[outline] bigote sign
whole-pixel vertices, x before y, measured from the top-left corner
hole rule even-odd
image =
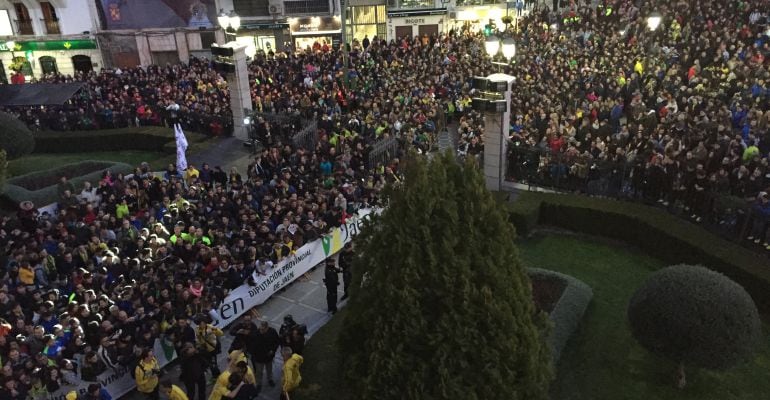
[[[180,27],[199,28],[214,28],[216,24],[217,8],[214,0],[100,0],[107,30],[158,28],[176,28]]]

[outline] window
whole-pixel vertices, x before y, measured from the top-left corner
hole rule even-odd
[[[55,58],[50,56],[43,56],[38,59],[42,72],[44,75],[56,73],[58,72],[57,64]]]
[[[14,34],[8,10],[4,10],[0,10],[0,36],[11,36]]]
[[[201,42],[201,48],[205,50],[209,50],[211,47],[216,41],[216,37],[214,32],[200,32]]]
[[[355,39],[361,41],[367,36],[370,40],[375,36],[382,39],[386,38],[386,13],[384,4],[375,6],[352,6],[348,7],[346,18],[347,19],[346,34],[349,40]]]
[[[427,8],[431,8],[435,7],[434,0],[389,0],[393,2],[398,1],[399,4],[397,8],[400,9],[414,9]]]
[[[285,14],[304,14],[329,13],[329,4],[328,0],[301,0],[297,1],[284,1]]]
[[[28,10],[24,4],[20,3],[14,3],[14,7],[17,17],[16,21],[18,33],[22,35],[33,35],[34,33],[30,16]]]
[[[233,0],[233,5],[234,9],[238,15],[242,17],[257,16],[269,16],[269,0]]]
[[[56,12],[55,8],[48,2],[41,2],[40,4],[44,16],[43,20],[46,27],[46,32],[49,34],[60,34],[59,22]]]

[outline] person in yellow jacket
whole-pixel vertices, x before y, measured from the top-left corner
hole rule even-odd
[[[255,385],[256,379],[252,368],[248,366],[245,356],[243,360],[236,360],[236,362],[230,362],[228,369],[219,375],[215,382],[215,384],[209,397],[209,400],[222,400],[223,397],[227,397],[229,390],[231,376],[235,374],[241,376],[243,381],[248,384]],[[244,353],[239,351],[235,351],[230,354],[232,360],[233,356],[237,358]]]
[[[140,359],[135,369],[135,378],[138,391],[144,394],[148,399],[157,400],[159,399],[159,380],[160,368],[158,362],[151,349],[144,349],[141,354]]]
[[[20,267],[18,273],[19,280],[25,285],[33,285],[35,280],[35,274],[32,268],[28,262],[24,261],[20,263]]]
[[[168,382],[161,383],[161,392],[170,400],[189,400],[189,399],[185,392],[179,387]]]
[[[198,325],[195,334],[196,342],[196,346],[201,354],[209,361],[212,377],[219,376],[220,372],[216,358],[219,348],[219,337],[223,336],[223,331],[215,326],[210,325],[210,317],[205,315],[204,315],[197,319]]]
[[[291,347],[285,346],[281,351],[284,362],[283,368],[281,400],[291,400],[291,393],[300,385],[301,381],[300,367],[304,361],[303,357],[297,354],[293,354]]]

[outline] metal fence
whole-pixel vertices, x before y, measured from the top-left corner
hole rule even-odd
[[[298,132],[292,136],[292,143],[294,148],[302,148],[308,151],[314,151],[318,140],[318,127],[316,121],[308,121],[307,125]]]
[[[542,188],[636,202],[656,207],[696,223],[715,234],[732,241],[756,247],[744,240],[753,231],[767,232],[768,225],[753,209],[751,199],[725,191],[718,191],[713,188],[701,191],[693,190],[692,186],[683,184],[679,177],[667,177],[663,180],[659,173],[652,171],[645,160],[629,160],[622,158],[615,161],[595,161],[579,155],[573,156],[544,149],[518,145],[512,143],[509,148],[507,167],[507,179],[527,185],[528,189]]]
[[[64,108],[45,111],[40,111],[28,109],[9,108],[5,110],[19,115],[19,119],[26,123],[32,131],[78,131],[112,129],[143,126],[172,126],[174,122],[180,123],[184,130],[215,136],[233,134],[233,122],[231,117],[218,116],[192,112],[173,112],[163,109],[140,116],[135,111],[127,112],[105,111],[83,113],[62,107]]]
[[[385,165],[394,158],[398,157],[399,147],[398,139],[394,136],[389,136],[372,144],[368,156],[367,165],[369,169],[374,168],[378,165]]]

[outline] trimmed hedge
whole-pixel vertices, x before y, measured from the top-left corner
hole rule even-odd
[[[21,201],[32,200],[38,208],[58,201],[57,186],[59,178],[63,175],[68,176],[75,187],[79,189],[84,181],[89,181],[95,185],[101,178],[103,171],[108,169],[114,173],[129,173],[134,170],[131,165],[106,161],[85,161],[77,163],[64,165],[46,170],[38,171],[23,175],[7,180],[2,195],[8,203],[18,205]]]
[[[701,264],[724,274],[739,283],[751,294],[759,309],[764,312],[770,312],[770,262],[765,258],[732,242],[720,238],[695,225],[655,208],[639,204],[577,195],[524,192],[510,206],[511,220],[522,235],[526,235],[538,224],[552,225],[575,231],[617,239],[630,243],[671,264]]]
[[[48,132],[35,133],[35,153],[74,153],[104,151],[139,150],[165,152],[172,154],[175,152],[174,133],[171,128],[152,126],[154,127],[136,127],[96,131]],[[184,132],[190,143],[202,141],[206,136],[192,132]]]
[[[576,331],[585,312],[593,297],[593,291],[587,284],[571,276],[557,272],[538,268],[527,268],[527,272],[531,279],[538,276],[546,278],[556,278],[565,282],[566,286],[561,296],[549,316],[553,326],[547,341],[551,350],[553,365],[557,365],[560,356],[572,334]]]

